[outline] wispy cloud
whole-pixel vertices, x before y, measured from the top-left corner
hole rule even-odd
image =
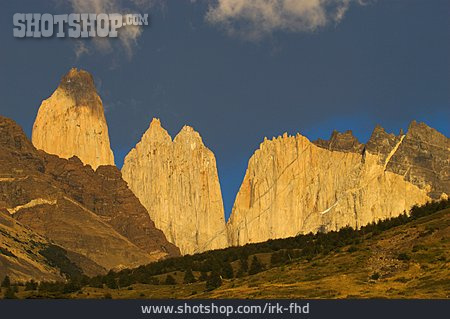
[[[79,40],[75,42],[75,55],[77,59],[78,59],[85,54],[88,54],[89,52],[89,50],[84,41]]]
[[[164,0],[132,0],[128,1],[114,0],[69,0],[69,3],[74,13],[119,13],[123,14],[130,13],[146,13],[141,10],[147,10],[158,4],[164,4]],[[78,58],[84,54],[97,50],[103,53],[113,52],[113,48],[116,44],[125,52],[128,57],[132,57],[134,48],[137,46],[137,42],[143,31],[141,26],[135,26],[129,25],[121,28],[118,34],[118,39],[110,38],[93,38],[91,42],[81,40],[76,42],[75,47],[75,53]]]
[[[342,20],[352,3],[363,5],[363,0],[250,0],[215,0],[210,5],[205,19],[212,24],[221,26],[228,34],[242,37],[253,40],[257,40],[276,31],[301,32],[310,32],[334,23],[338,23]]]

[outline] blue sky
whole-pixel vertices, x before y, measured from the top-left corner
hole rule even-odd
[[[72,39],[19,39],[12,36],[12,17],[15,12],[68,13],[76,11],[84,0],[60,1],[1,1],[0,8],[0,35],[2,42],[0,53],[0,114],[15,119],[29,135],[40,102],[49,96],[57,86],[61,77],[72,67],[82,68],[92,73],[105,106],[112,146],[119,166],[130,149],[137,143],[153,117],[160,117],[164,127],[174,136],[184,124],[192,125],[202,136],[205,143],[216,155],[226,211],[229,215],[237,191],[243,178],[248,160],[265,136],[270,137],[288,132],[292,134],[299,132],[311,139],[328,138],[333,129],[342,130],[351,129],[362,142],[366,141],[375,125],[380,124],[389,131],[397,133],[400,128],[406,129],[410,120],[424,121],[449,137],[450,101],[450,21],[448,17],[450,2],[442,0],[387,0],[369,1],[364,5],[351,0],[348,7],[342,7],[343,0],[332,0],[330,8],[316,8],[308,13],[297,11],[278,12],[276,16],[251,15],[249,10],[230,14],[222,6],[244,0],[144,1],[148,6],[139,6],[129,1],[111,1],[120,8],[132,8],[135,12],[150,13],[151,25],[143,28],[140,36],[132,40],[131,51],[127,51],[120,40],[109,40],[110,50],[100,48],[91,40],[83,40],[82,45],[89,52],[76,56],[81,41]],[[324,9],[325,16],[317,16],[315,9]],[[313,0],[297,0],[309,4]],[[258,0],[262,6],[267,2]]]

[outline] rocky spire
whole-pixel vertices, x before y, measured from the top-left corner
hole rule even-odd
[[[135,148],[126,156],[122,170],[123,178],[127,181],[129,186],[147,209],[156,226],[165,233],[169,241],[178,246],[183,254],[191,254],[212,249],[227,247],[227,240],[223,204],[214,154],[204,146],[200,134],[189,126],[184,126],[173,141],[158,119],[153,119],[149,128]]]
[[[53,94],[48,99],[43,101],[40,107],[33,127],[32,140],[35,147],[63,158],[69,158],[73,156],[79,157],[84,164],[89,164],[95,169],[101,165],[114,165],[114,157],[110,145],[108,129],[101,100],[97,93],[92,76],[86,71],[73,68],[63,77],[60,84]]]

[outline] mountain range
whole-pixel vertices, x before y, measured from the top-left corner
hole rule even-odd
[[[329,140],[311,141],[299,134],[293,136],[285,135],[264,140],[250,159],[229,220],[225,221],[223,203],[214,153],[205,146],[199,133],[185,125],[173,139],[157,119],[153,119],[142,138],[126,157],[121,171],[115,166],[103,106],[91,75],[83,70],[71,69],[63,78],[54,93],[41,104],[33,128],[31,142],[14,121],[0,116],[0,278],[6,274],[16,281],[37,280],[60,280],[66,275],[62,270],[67,268],[90,275],[104,274],[113,269],[131,268],[167,258],[302,234],[335,231],[347,226],[357,229],[372,222],[401,215],[413,206],[440,199],[447,199],[450,192],[450,139],[423,123],[412,121],[406,133],[392,134],[377,126],[366,144],[361,144],[350,131],[342,133],[334,131]]]

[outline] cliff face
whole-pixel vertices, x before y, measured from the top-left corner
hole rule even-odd
[[[446,198],[450,195],[450,139],[432,128],[423,123],[418,123],[413,121],[410,125],[406,134],[399,145],[397,150],[392,156],[386,166],[387,170],[403,176],[408,181],[424,189],[428,189],[430,197],[437,199],[441,197]]]
[[[43,101],[40,107],[33,127],[32,142],[36,148],[66,159],[76,156],[81,159],[83,163],[91,165],[94,170],[101,165],[114,165],[114,157],[110,147],[108,129],[101,100],[97,93],[92,76],[87,71],[71,69],[62,79],[60,84],[54,93],[48,99]]]
[[[424,123],[418,123],[414,121],[410,124],[406,134],[401,130],[399,135],[388,133],[380,126],[376,127],[366,145],[361,145],[352,135],[350,130],[344,133],[333,132],[329,141],[325,141],[320,139],[314,142],[318,146],[335,151],[347,151],[359,153],[363,150],[379,157],[378,163],[383,165],[386,171],[392,172],[401,175],[406,180],[412,183],[422,189],[426,189],[430,197],[434,199],[447,198],[450,190],[450,139]]]
[[[317,146],[301,135],[293,137],[285,135],[272,140],[265,140],[250,160],[244,180],[236,199],[228,225],[230,245],[239,245],[292,236],[302,233],[336,230],[345,226],[359,227],[375,220],[396,216],[410,209],[412,205],[425,203],[429,198],[430,187],[419,183],[413,184],[392,169],[388,169],[397,155],[401,141],[405,142],[407,137],[383,136],[383,143],[376,143],[375,137],[369,151],[352,138],[348,132],[344,136],[334,133],[330,141],[318,141]],[[410,162],[417,161],[420,154],[405,151]],[[418,135],[411,131],[410,136]]]
[[[117,168],[110,166],[100,166],[95,173],[90,166],[86,166],[76,157],[66,160],[35,149],[25,136],[22,130],[12,121],[0,116],[0,209],[6,210],[12,217],[38,234],[47,238],[58,245],[85,259],[75,258],[86,273],[98,273],[99,269],[116,269],[141,265],[169,256],[179,256],[179,250],[167,241],[163,233],[155,227],[144,207],[128,188]]]
[[[131,189],[147,209],[156,226],[165,233],[169,241],[178,246],[183,254],[188,254],[226,247],[227,241],[223,205],[217,171],[215,158],[212,152],[205,147],[199,134],[190,127],[186,126],[180,131],[173,141],[167,131],[162,128],[159,120],[154,119],[149,128],[135,148],[126,157],[122,171],[123,177]]]

